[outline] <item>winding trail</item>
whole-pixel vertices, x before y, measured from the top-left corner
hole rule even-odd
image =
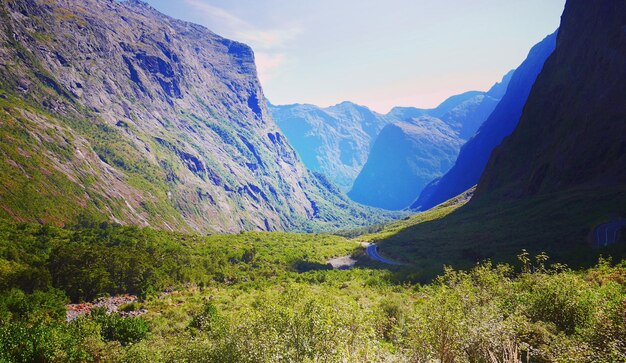
[[[398,266],[403,264],[384,258],[378,252],[377,246],[374,243],[370,243],[366,245],[366,253],[370,258],[374,260],[385,264],[394,265]]]
[[[595,240],[597,248],[605,247],[612,244],[616,243],[619,237],[620,230],[626,226],[626,219],[622,218],[616,218],[611,221],[597,226],[594,231]]]

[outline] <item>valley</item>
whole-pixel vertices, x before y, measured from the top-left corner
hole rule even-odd
[[[289,47],[312,36],[300,27],[266,30],[245,15],[258,7],[185,0],[175,6],[199,14],[252,43],[254,47],[224,37],[203,26],[164,14],[154,4],[175,13],[170,2],[130,0],[0,0],[0,353],[0,362],[247,362],[626,362],[626,67],[626,2],[615,0],[566,0],[558,29],[528,49],[514,70],[501,65],[485,91],[448,92],[434,107],[394,106],[382,113],[358,102],[272,104],[265,94],[298,60]],[[431,71],[472,57],[455,53],[463,35],[456,32],[445,46],[431,43],[419,53],[449,51]],[[407,53],[411,43],[386,55],[380,43],[351,66],[355,72]],[[316,44],[304,57],[319,60],[327,52],[325,30],[316,26]],[[438,79],[438,84],[483,73],[479,66],[475,72]],[[494,55],[481,63],[488,69],[501,59]],[[436,35],[425,22],[410,25]],[[359,86],[377,81],[372,70],[370,79],[354,81]],[[304,81],[326,75],[302,72]],[[270,2],[266,5],[276,11],[290,8]],[[274,15],[263,21],[283,25]],[[380,103],[391,89],[380,89]],[[467,11],[464,17],[480,17],[477,12]],[[335,15],[323,8],[324,18]]]

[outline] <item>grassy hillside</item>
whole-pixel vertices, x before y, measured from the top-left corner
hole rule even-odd
[[[626,188],[600,190],[579,189],[566,192],[546,194],[522,200],[505,201],[484,198],[463,206],[447,203],[426,212],[419,213],[400,223],[392,224],[377,233],[359,238],[378,242],[382,253],[392,258],[412,264],[419,270],[427,271],[427,276],[441,271],[441,265],[446,264],[461,268],[467,268],[484,259],[507,262],[513,262],[517,253],[523,249],[533,253],[547,252],[555,261],[567,263],[576,266],[590,266],[600,255],[621,257],[626,254],[626,245],[620,244],[597,250],[593,248],[592,231],[595,226],[609,220],[615,215],[626,215]]]
[[[450,269],[426,286],[400,280],[396,273],[379,269],[327,270],[324,262],[326,258],[350,253],[359,245],[343,238],[324,235],[299,235],[279,233],[247,233],[239,235],[203,237],[104,224],[92,225],[85,221],[83,225],[65,229],[25,224],[0,223],[0,361],[83,362],[95,361],[128,362],[338,362],[492,361],[499,358],[538,362],[567,361],[619,361],[626,358],[626,325],[622,318],[626,312],[626,264],[614,266],[605,260],[590,270],[575,272],[561,266],[548,267],[543,256],[520,255],[517,273],[511,266],[485,263],[465,272]],[[65,303],[120,292],[138,293],[140,300],[119,307],[129,317],[95,308],[90,314],[66,322]]]

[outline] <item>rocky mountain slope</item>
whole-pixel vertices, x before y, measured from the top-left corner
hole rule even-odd
[[[176,20],[159,13],[141,1],[83,0],[15,0],[0,2],[0,150],[4,158],[0,169],[0,216],[23,221],[63,224],[80,216],[175,230],[211,232],[215,231],[312,229],[329,228],[347,223],[368,224],[375,213],[352,203],[322,176],[308,172],[271,118],[256,73],[253,51],[248,46],[223,38],[200,26]]]
[[[386,117],[370,110],[366,107],[346,102],[331,107],[323,108],[306,104],[299,104],[280,106],[269,105],[269,109],[275,121],[293,146],[306,166],[327,176],[341,189],[347,192],[351,187],[358,174],[367,160],[373,141],[383,127],[389,123]]]
[[[515,129],[531,89],[546,60],[553,51],[556,43],[556,32],[546,38],[531,49],[526,60],[514,71],[506,92],[499,103],[475,135],[462,148],[454,165],[445,175],[429,184],[421,193],[416,201],[411,205],[411,209],[418,210],[427,210],[467,190],[477,183],[494,148]]]

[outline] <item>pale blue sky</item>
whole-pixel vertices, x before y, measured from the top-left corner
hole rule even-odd
[[[314,0],[147,0],[157,9],[171,16],[201,24],[223,36],[249,44],[255,51],[259,73],[266,96],[274,104],[305,103],[327,106],[347,100],[362,104],[380,112],[386,112],[393,106],[433,107],[448,96],[470,90],[486,90],[507,72],[523,61],[530,48],[558,27],[565,0]]]

